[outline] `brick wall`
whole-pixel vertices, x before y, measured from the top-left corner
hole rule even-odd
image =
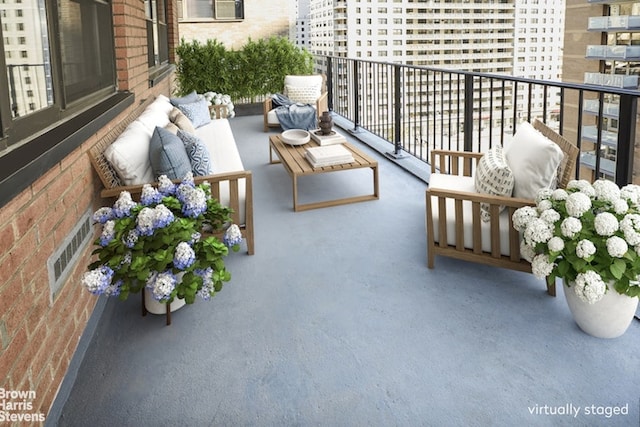
[[[82,334],[98,299],[80,286],[80,278],[89,262],[91,246],[84,252],[55,299],[51,302],[47,264],[47,260],[71,232],[87,209],[94,210],[104,203],[98,196],[99,180],[93,171],[86,151],[112,127],[130,112],[126,111],[94,135],[0,210],[0,323],[0,389],[9,390],[35,391],[36,398],[29,401],[31,406],[27,412],[47,414],[68,368]],[[149,89],[144,12],[144,2],[137,0],[120,0],[113,3],[119,89],[134,92],[137,101],[162,93],[170,95],[170,77]],[[177,39],[177,26],[174,19],[171,25],[170,52]],[[175,2],[171,1],[171,10],[175,12]],[[128,109],[135,109],[137,102]]]

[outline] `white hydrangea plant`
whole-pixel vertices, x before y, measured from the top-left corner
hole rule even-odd
[[[613,182],[602,179],[592,184],[585,180],[571,180],[566,189],[542,190],[536,198],[536,207],[528,206],[516,210],[513,217],[514,228],[522,233],[521,253],[532,265],[533,274],[539,278],[546,278],[549,283],[554,283],[557,278],[563,278],[566,284],[574,283],[573,290],[584,301],[592,304],[600,300],[607,291],[606,283],[612,282],[617,292],[631,297],[640,296],[638,277],[640,273],[640,186],[631,184],[620,188]]]

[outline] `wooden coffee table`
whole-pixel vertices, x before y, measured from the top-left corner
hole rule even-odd
[[[352,154],[355,162],[331,166],[313,168],[304,156],[306,148],[319,145],[313,140],[306,144],[295,146],[283,143],[278,135],[271,135],[269,139],[270,151],[269,155],[271,164],[281,163],[292,179],[293,185],[293,207],[295,212],[300,211],[379,199],[379,189],[378,162],[359,150],[349,143],[342,143]],[[302,204],[298,204],[298,190],[297,183],[298,177],[333,172],[344,171],[371,167],[373,176],[373,194]],[[274,160],[273,155],[274,151],[279,160]]]

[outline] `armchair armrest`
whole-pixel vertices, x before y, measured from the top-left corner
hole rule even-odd
[[[316,103],[316,111],[318,115],[318,117],[320,117],[324,111],[328,111],[328,92],[324,91],[317,100]]]
[[[476,167],[478,162],[483,155],[483,153],[470,152],[465,151],[443,150],[431,150],[431,173],[435,173],[439,170],[442,173],[448,173],[454,175],[458,175],[471,176],[472,170]]]

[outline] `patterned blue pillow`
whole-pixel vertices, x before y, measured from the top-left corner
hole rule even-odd
[[[202,140],[197,136],[179,129],[177,134],[184,144],[186,151],[191,163],[191,166],[194,176],[204,176],[213,173],[211,168],[210,153]]]
[[[150,148],[149,157],[155,179],[161,175],[165,175],[170,179],[181,179],[191,171],[191,163],[182,140],[176,135],[161,127],[155,127],[150,143]]]
[[[198,100],[198,96],[195,90],[190,93],[186,95],[181,97],[171,98],[170,99],[171,104],[175,106],[182,104],[192,103],[197,101]]]
[[[209,110],[208,103],[205,99],[202,99],[192,103],[180,104],[176,107],[181,110],[186,117],[190,120],[195,128],[197,128],[210,123],[211,119]]]

